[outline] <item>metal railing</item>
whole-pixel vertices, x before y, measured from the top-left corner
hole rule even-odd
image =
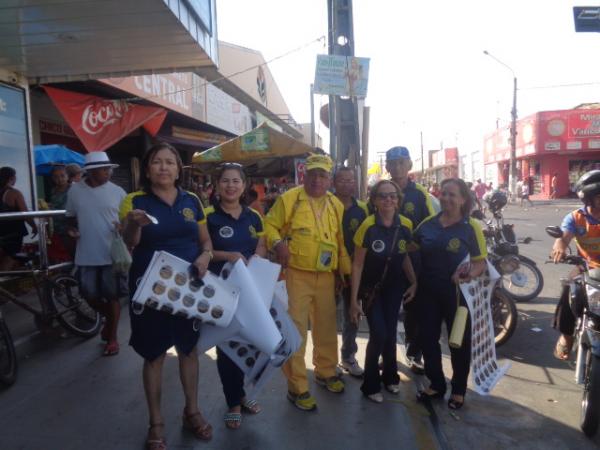
[[[40,264],[39,268],[34,269],[22,270],[0,271],[0,276],[7,275],[22,275],[34,273],[45,272],[58,269],[71,267],[73,263],[69,262],[49,265],[47,249],[48,238],[47,234],[46,225],[49,218],[56,217],[64,217],[66,214],[66,210],[47,210],[45,211],[38,211],[16,212],[0,213],[0,222],[18,219],[18,220],[39,219],[38,230],[38,237],[39,259]]]

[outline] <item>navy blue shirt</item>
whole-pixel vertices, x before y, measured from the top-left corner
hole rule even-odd
[[[409,180],[405,188],[402,190],[403,194],[403,201],[400,209],[400,213],[412,221],[413,225],[416,227],[426,218],[434,214],[435,213],[428,194],[425,188],[421,185]]]
[[[172,207],[151,192],[139,191],[128,194],[121,204],[119,216],[122,221],[132,209],[141,209],[158,219],[158,224],[150,224],[141,228],[141,237],[140,241],[133,251],[129,280],[131,295],[135,290],[137,279],[142,276],[151,260],[155,251],[164,251],[192,263],[202,252],[199,235],[199,225],[205,222],[205,215],[200,200],[195,194],[179,189],[178,194]]]
[[[386,259],[391,256],[387,274],[383,284],[383,289],[390,289],[404,285],[405,277],[402,265],[412,239],[412,222],[402,215],[396,215],[391,226],[387,227],[382,223],[379,215],[375,214],[368,217],[363,221],[355,235],[354,240],[355,246],[367,249],[361,277],[361,287],[371,288],[381,280],[385,266]],[[394,244],[393,240],[396,229],[399,230]]]
[[[487,251],[485,239],[478,221],[469,217],[447,227],[443,227],[440,221],[441,213],[426,219],[416,229],[413,237],[415,242],[420,247],[421,263],[420,278],[427,280],[429,285],[434,285],[437,281],[447,284],[460,264],[468,254],[472,261],[483,260],[487,255]]]
[[[354,247],[353,239],[356,232],[359,227],[369,214],[368,213],[367,205],[363,202],[352,198],[352,204],[349,208],[344,210],[342,221],[344,240],[345,246],[348,253],[351,257],[353,255]]]
[[[236,219],[228,213],[224,211],[217,202],[215,206],[206,210],[207,218],[207,225],[214,250],[232,252],[239,252],[247,259],[254,255],[259,239],[264,233],[262,218],[259,213],[249,207],[243,206],[242,211],[238,219]],[[209,270],[214,273],[219,274],[226,261],[212,261],[209,266]]]

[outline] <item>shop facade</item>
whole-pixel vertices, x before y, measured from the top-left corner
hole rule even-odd
[[[550,197],[552,177],[557,176],[557,198],[564,198],[574,196],[573,187],[575,183],[582,174],[593,169],[600,169],[600,109],[573,109],[571,110],[547,111],[539,112],[517,121],[516,165],[519,179],[529,183],[533,198],[546,199]],[[488,174],[496,176],[496,184],[501,185],[508,185],[510,149],[510,127],[504,127],[486,136],[484,140],[484,159],[486,178]]]

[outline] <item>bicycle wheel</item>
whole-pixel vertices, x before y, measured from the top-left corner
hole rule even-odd
[[[515,330],[517,325],[518,315],[517,309],[513,299],[504,291],[500,288],[496,288],[493,293],[491,300],[492,317],[494,326],[495,340],[496,347],[500,346],[510,339]]]
[[[0,383],[6,386],[10,386],[16,381],[17,373],[17,358],[12,337],[5,322],[0,313]]]
[[[515,272],[503,276],[503,286],[508,293],[518,302],[527,302],[537,297],[543,288],[544,282],[542,273],[536,265],[520,256],[519,259],[520,266]]]
[[[50,284],[50,297],[57,314],[57,319],[61,324],[65,328],[76,335],[84,337],[91,337],[97,334],[101,326],[101,322],[99,313],[90,307],[88,303],[81,297],[77,280],[69,275],[59,275],[49,280]]]

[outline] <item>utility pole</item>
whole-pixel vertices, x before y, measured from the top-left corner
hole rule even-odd
[[[315,123],[314,102],[314,86],[312,83],[310,86],[310,98],[311,120],[311,131],[310,129],[311,137],[311,146],[314,150],[315,144]]]

